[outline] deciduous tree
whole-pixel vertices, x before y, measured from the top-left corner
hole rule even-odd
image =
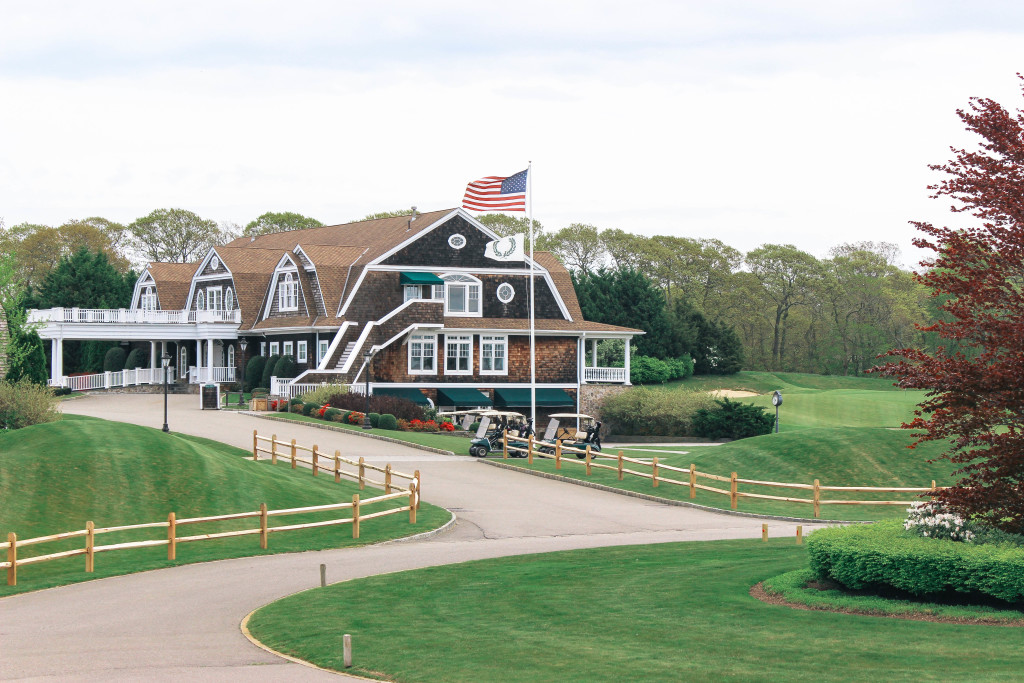
[[[935,251],[935,257],[921,264],[930,268],[918,278],[938,296],[946,298],[941,307],[949,317],[925,328],[952,342],[976,348],[976,354],[968,355],[941,346],[930,352],[908,347],[888,354],[900,358],[880,367],[881,371],[898,379],[900,387],[928,390],[927,397],[907,427],[917,430],[918,441],[940,441],[950,445],[943,457],[960,466],[958,484],[941,492],[940,499],[954,509],[1008,531],[1024,533],[1024,112],[1011,113],[989,98],[972,98],[968,108],[957,112],[967,129],[982,138],[977,149],[953,149],[952,161],[931,167],[946,177],[931,188],[935,198],[953,199],[953,213],[974,217],[971,227],[940,227],[924,222],[914,223],[924,236],[915,239],[915,245]]]
[[[293,212],[266,212],[246,225],[242,232],[243,236],[254,236],[277,232],[300,230],[319,227],[323,225],[319,220]]]
[[[205,254],[210,247],[223,243],[223,234],[215,221],[204,219],[189,210],[171,208],[173,209],[157,209],[146,216],[138,219],[128,226],[132,234],[135,247],[148,261],[177,262],[188,262],[196,260]]]

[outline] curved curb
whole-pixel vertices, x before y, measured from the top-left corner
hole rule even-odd
[[[373,545],[378,546],[404,543],[421,540],[434,537],[450,530],[458,521],[456,514],[444,508],[450,513],[451,517],[445,524],[432,530],[409,536],[379,542]]]
[[[403,445],[412,448],[438,454],[455,456],[454,452],[446,450],[413,443],[397,439],[344,428],[331,425],[301,421],[250,411],[231,411],[235,413],[272,421],[283,422],[302,425],[324,430],[331,431]]]
[[[780,521],[799,522],[811,524],[870,524],[872,521],[850,520],[834,520],[779,516],[727,510],[671,499],[636,492],[587,481],[570,478],[539,471],[526,469],[513,465],[491,460],[481,459],[480,462],[496,467],[524,473],[531,475],[599,490],[661,503],[668,505],[693,508],[709,512],[726,515]]]
[[[283,653],[275,650],[264,644],[253,636],[248,628],[248,623],[250,619],[262,606],[248,613],[240,623],[240,630],[244,637],[253,645],[275,656],[299,665],[325,672],[334,675],[343,675],[362,680],[375,681],[379,683],[379,679],[372,679],[346,672],[321,667],[310,662]]]

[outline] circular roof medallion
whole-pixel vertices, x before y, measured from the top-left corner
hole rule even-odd
[[[449,237],[448,242],[449,246],[455,249],[461,249],[466,245],[467,241],[463,235],[459,234],[453,234]]]
[[[514,299],[515,291],[512,285],[508,283],[501,283],[497,289],[497,297],[501,303],[508,303]]]
[[[212,271],[213,270],[217,270],[219,267],[219,261],[218,256],[214,255],[210,263]]]

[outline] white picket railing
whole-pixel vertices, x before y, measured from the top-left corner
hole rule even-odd
[[[289,399],[320,388],[329,384],[325,382],[321,383],[291,383],[291,379],[283,378],[271,377],[270,395]],[[347,385],[342,384],[338,385],[349,391],[353,391]]]
[[[622,383],[627,382],[626,368],[604,367],[586,367],[584,370],[584,382],[599,382]]]
[[[163,368],[139,368],[114,372],[106,372],[98,374],[60,377],[59,386],[67,387],[73,391],[81,391],[142,385],[147,384],[161,384],[163,380]],[[167,380],[170,384],[175,381],[175,368],[172,366],[167,369]]]
[[[29,310],[29,323],[96,323],[167,324],[225,323],[241,323],[240,310],[153,310],[131,309],[93,309],[57,307],[43,310],[35,309]]]
[[[190,383],[196,384],[211,383],[234,382],[236,374],[234,367],[201,367],[191,366],[189,369],[189,377]]]

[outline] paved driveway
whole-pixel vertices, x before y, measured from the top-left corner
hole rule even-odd
[[[591,547],[691,540],[759,537],[762,520],[665,505],[485,466],[466,456],[437,455],[386,442],[226,412],[200,411],[196,396],[170,396],[169,428],[250,449],[253,429],[304,444],[316,443],[325,451],[377,462],[401,463],[398,469],[422,471],[424,500],[453,510],[459,519],[452,530],[426,539],[367,547],[211,562],[94,581],[0,600],[0,675],[3,679],[118,680],[227,680],[268,681],[317,680],[335,676],[282,660],[251,645],[240,633],[239,623],[252,609],[319,583],[319,564],[326,563],[330,582],[401,570],[493,557]],[[161,396],[117,394],[87,397],[65,403],[65,411],[161,428],[163,420]],[[794,534],[794,523],[769,521],[772,535]]]

